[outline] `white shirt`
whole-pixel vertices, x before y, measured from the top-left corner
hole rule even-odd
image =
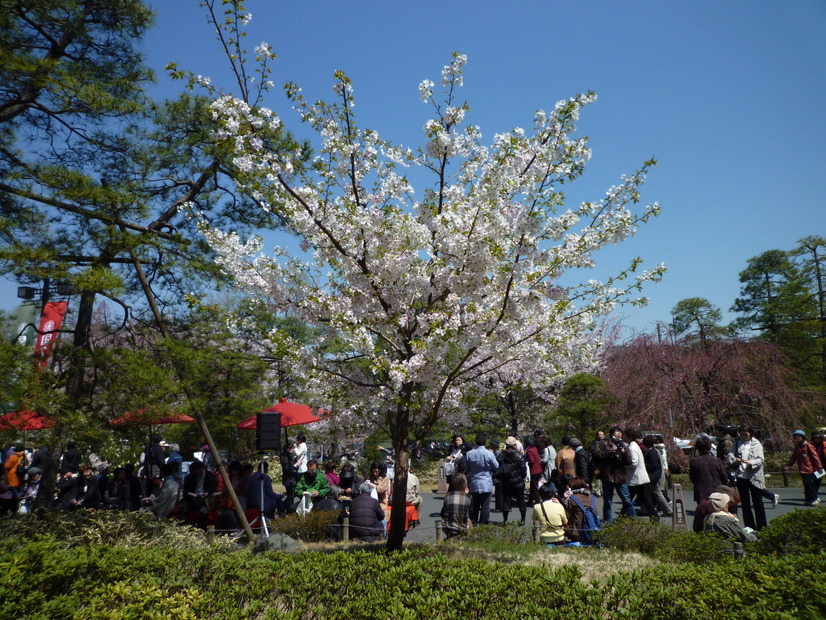
[[[294,463],[298,474],[304,474],[307,470],[307,452],[308,450],[306,442],[304,442],[295,445],[295,459]]]
[[[643,455],[641,449],[636,441],[631,441],[628,445],[628,453],[632,464],[627,467],[628,481],[628,486],[636,486],[648,483],[650,479],[646,470]]]

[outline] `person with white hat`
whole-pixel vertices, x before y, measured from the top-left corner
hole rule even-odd
[[[729,507],[732,502],[731,497],[726,493],[714,492],[709,497],[709,504],[710,514],[706,517],[703,530],[716,532],[727,538],[731,538],[740,542],[752,542],[756,541],[756,537],[750,528],[743,528],[740,524],[737,517],[729,512]]]

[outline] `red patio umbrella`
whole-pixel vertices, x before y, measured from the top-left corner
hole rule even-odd
[[[130,412],[114,420],[110,421],[109,425],[116,426],[131,424],[138,425],[159,425],[185,423],[190,423],[196,421],[193,417],[183,414],[177,414],[171,413],[163,414],[143,409]]]
[[[281,413],[281,428],[306,424],[319,421],[321,418],[313,413],[313,408],[309,406],[286,401],[283,397],[278,404],[263,411],[263,413]],[[244,420],[237,425],[237,429],[250,430],[257,430],[257,414]],[[324,413],[323,409],[317,409],[318,413]]]
[[[160,425],[186,423],[190,423],[196,421],[193,417],[183,414],[177,414],[172,412],[164,413],[148,410],[142,408],[137,410],[129,412],[118,418],[109,422],[110,426],[116,426],[135,425],[148,427],[149,431],[149,438],[143,453],[147,455],[147,465],[153,465],[151,458],[151,452],[147,449],[152,443],[152,427]]]
[[[13,430],[17,431],[21,430],[26,431],[40,430],[56,426],[57,421],[36,411],[25,409],[16,411],[10,412],[0,417],[0,430]]]

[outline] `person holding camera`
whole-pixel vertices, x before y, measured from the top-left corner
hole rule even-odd
[[[600,478],[603,488],[603,520],[610,523],[614,520],[611,506],[615,490],[619,496],[623,505],[621,513],[631,516],[637,516],[636,509],[630,495],[627,474],[627,468],[631,463],[627,445],[622,441],[623,429],[618,426],[614,426],[610,429],[609,438],[599,442],[595,455],[598,462],[594,467],[600,470]]]

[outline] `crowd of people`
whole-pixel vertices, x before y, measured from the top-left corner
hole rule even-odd
[[[523,441],[509,436],[501,446],[495,441],[489,442],[484,434],[477,435],[471,449],[460,435],[453,436],[443,470],[449,487],[441,513],[447,537],[456,536],[476,524],[489,524],[491,500],[507,523],[511,509],[517,508],[524,525],[528,505],[533,506],[532,520],[542,526],[542,541],[550,544],[581,543],[598,524],[594,498],[602,495],[602,522],[614,521],[613,502],[615,494],[621,503],[621,516],[658,518],[673,514],[672,500],[668,496],[669,464],[662,435],[643,434],[637,428],[613,426],[607,433],[599,431],[588,449],[578,437],[563,437],[558,450],[540,429]],[[735,429],[718,424],[715,438],[705,434],[698,437],[689,471],[697,507],[693,526],[696,531],[712,530],[738,540],[750,540],[767,524],[764,501],[777,505],[781,498],[765,489],[764,452],[756,430],[744,424]],[[803,430],[793,432],[794,449],[785,468],[797,466],[803,480],[805,505],[819,505],[818,492],[823,472],[825,440],[819,432],[810,441]],[[737,513],[742,508],[742,525]],[[530,490],[525,498],[526,483]]]
[[[503,522],[508,523],[511,510],[519,510],[520,524],[526,524],[527,507],[532,506],[532,521],[541,527],[540,540],[547,545],[589,544],[596,514],[594,508],[594,497],[603,492],[598,464],[602,457],[596,453],[604,436],[596,441],[589,452],[576,437],[563,437],[559,451],[540,429],[522,441],[510,435],[500,447],[497,441],[489,441],[484,432],[476,435],[473,448],[469,448],[461,436],[454,435],[448,455],[445,460],[445,476],[449,486],[441,512],[445,536],[449,538],[459,535],[475,525],[490,523],[491,502],[502,514]]]
[[[185,463],[176,444],[168,444],[157,434],[151,436],[137,463],[113,468],[90,451],[85,458],[74,441],[70,441],[61,457],[54,498],[44,504],[54,510],[146,510],[161,518],[175,518],[203,528],[214,524],[219,531],[240,529],[231,495],[208,447],[204,446],[195,460]],[[227,477],[240,507],[251,522],[262,515],[270,519],[296,512],[304,513],[314,510],[335,510],[338,514],[338,524],[349,515],[352,537],[370,539],[384,536],[388,526],[392,501],[392,481],[387,472],[387,462],[393,459],[388,455],[384,462],[374,462],[362,477],[352,462],[326,462],[322,471],[317,460],[310,458],[305,435],[298,435],[295,442],[285,447],[279,456],[285,492],[275,492],[267,460],[254,464],[232,460],[226,466]],[[3,451],[3,476],[0,491],[0,513],[24,513],[30,510],[38,494],[47,455],[45,450],[27,450],[19,443]],[[417,508],[421,501],[418,478],[410,471],[407,489],[408,514],[406,528],[419,524]],[[340,536],[340,528],[330,536]]]
[[[541,429],[522,439],[508,437],[501,445],[480,432],[470,447],[459,434],[453,436],[443,465],[448,488],[441,511],[446,536],[456,536],[477,524],[490,523],[491,502],[507,523],[513,510],[518,511],[520,523],[526,524],[527,508],[532,506],[532,521],[542,526],[541,540],[547,544],[587,544],[600,521],[594,498],[602,496],[602,522],[614,521],[613,502],[615,494],[621,504],[620,514],[656,518],[673,514],[668,491],[669,464],[662,436],[617,426],[598,432],[587,449],[578,437],[563,437],[557,449]],[[178,446],[153,435],[136,463],[114,468],[91,452],[84,459],[76,443],[70,441],[60,459],[55,496],[45,504],[56,510],[93,509],[148,510],[160,518],[179,518],[202,528],[212,523],[224,531],[240,528],[231,496],[206,445],[193,461],[185,464]],[[248,519],[321,510],[337,511],[339,524],[348,515],[353,537],[371,539],[383,536],[389,525],[393,492],[393,452],[385,448],[382,462],[373,462],[361,477],[351,461],[319,463],[311,457],[304,435],[298,435],[294,443],[284,446],[280,456],[284,493],[275,492],[266,460],[256,464],[230,461],[226,468],[230,485]],[[696,531],[711,530],[742,540],[750,540],[767,524],[765,502],[776,506],[781,498],[765,489],[764,453],[755,428],[718,425],[714,437],[702,433],[697,439],[688,472],[697,506],[693,526]],[[29,450],[17,443],[3,452],[3,476],[0,488],[0,513],[27,512],[37,499],[48,454],[45,449]],[[816,506],[825,460],[826,441],[819,432],[810,439],[803,430],[793,431],[794,448],[785,468],[797,467],[802,478],[805,505]],[[406,493],[406,529],[419,524],[419,480],[411,470]]]

